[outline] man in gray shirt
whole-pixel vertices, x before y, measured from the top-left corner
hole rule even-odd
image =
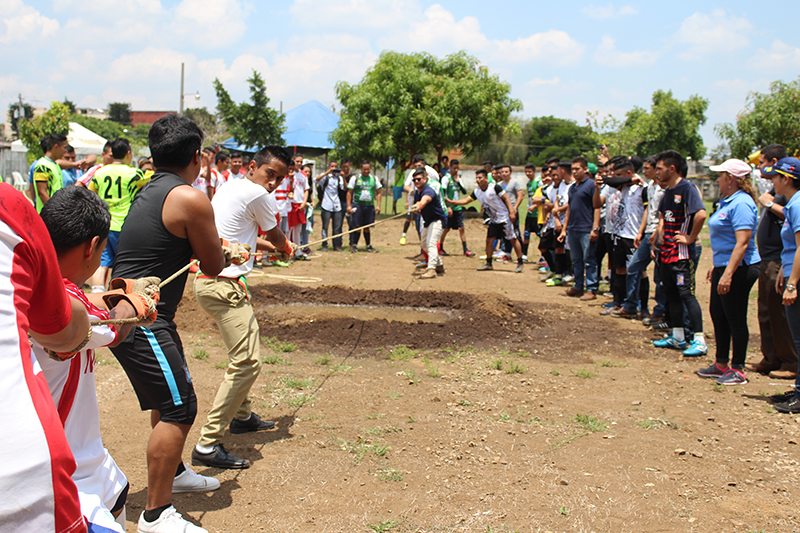
[[[514,213],[519,213],[519,208],[524,199],[526,189],[519,181],[511,177],[512,171],[511,165],[499,165],[497,172],[498,182],[502,185],[512,204]],[[510,241],[503,239],[502,248],[504,255],[498,260],[503,261],[511,261],[511,254],[512,246]],[[518,241],[522,241],[519,225],[519,216],[513,221],[514,231]]]

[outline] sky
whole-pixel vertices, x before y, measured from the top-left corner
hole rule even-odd
[[[585,124],[588,111],[621,118],[634,106],[649,108],[654,90],[671,90],[679,100],[697,94],[709,100],[708,120],[701,130],[707,149],[719,145],[713,125],[735,121],[750,91],[766,92],[773,80],[794,81],[800,74],[800,1],[778,0],[765,5],[735,0],[716,2],[676,0],[669,2],[494,1],[340,0],[288,0],[284,2],[233,0],[60,0],[56,1],[0,0],[0,105],[4,111],[21,93],[23,100],[39,108],[66,97],[80,107],[105,108],[112,102],[130,102],[134,110],[177,110],[180,96],[180,64],[185,62],[186,107],[216,108],[213,80],[218,77],[236,102],[248,99],[247,79],[255,68],[264,77],[272,106],[286,111],[313,98],[338,110],[335,82],[357,83],[385,49],[406,52],[424,51],[441,57],[464,49],[512,87],[512,96],[523,102],[522,118],[551,115]]]

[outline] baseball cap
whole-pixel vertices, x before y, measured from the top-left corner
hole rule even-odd
[[[726,172],[738,178],[747,176],[752,172],[752,168],[744,161],[737,159],[729,159],[718,165],[713,165],[708,168],[715,172]]]
[[[800,181],[800,159],[793,157],[786,157],[781,159],[772,167],[770,169],[773,173],[766,173],[766,167],[762,173],[763,174],[771,175],[780,174]]]
[[[593,163],[588,163],[587,166],[589,173],[593,175],[597,174],[598,170],[597,166]]]

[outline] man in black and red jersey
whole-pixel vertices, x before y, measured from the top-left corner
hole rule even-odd
[[[666,297],[672,334],[653,343],[657,347],[679,349],[687,356],[696,356],[708,353],[702,330],[702,311],[695,295],[694,267],[690,258],[694,256],[694,247],[706,217],[705,208],[697,188],[685,178],[687,166],[685,159],[677,151],[667,150],[657,155],[656,176],[660,183],[666,190],[659,207],[659,223],[655,237],[660,249],[651,254],[660,253],[661,277]],[[684,335],[683,324],[684,305],[689,313],[695,336],[688,347]]]

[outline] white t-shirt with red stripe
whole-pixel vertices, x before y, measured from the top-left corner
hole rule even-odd
[[[94,373],[96,349],[110,345],[117,340],[117,330],[111,325],[92,326],[92,337],[84,349],[68,361],[56,361],[50,358],[37,342],[33,342],[34,354],[42,369],[62,423],[77,466],[72,478],[77,485],[83,514],[93,523],[110,529],[119,528],[110,512],[127,483],[127,479],[104,447],[101,436],[99,414]],[[65,278],[63,283],[69,295],[78,300],[85,306],[91,320],[109,320],[108,312],[93,305],[81,289]]]
[[[75,463],[45,379],[32,356],[28,336],[29,329],[43,335],[52,335],[66,329],[72,317],[69,299],[64,288],[55,252],[45,225],[27,198],[7,184],[0,184],[0,389],[4,397],[0,410],[0,426],[9,433],[2,446],[7,458],[0,465],[0,528],[4,533],[41,532],[72,533],[86,531],[78,499],[78,491],[71,477],[75,469]]]

